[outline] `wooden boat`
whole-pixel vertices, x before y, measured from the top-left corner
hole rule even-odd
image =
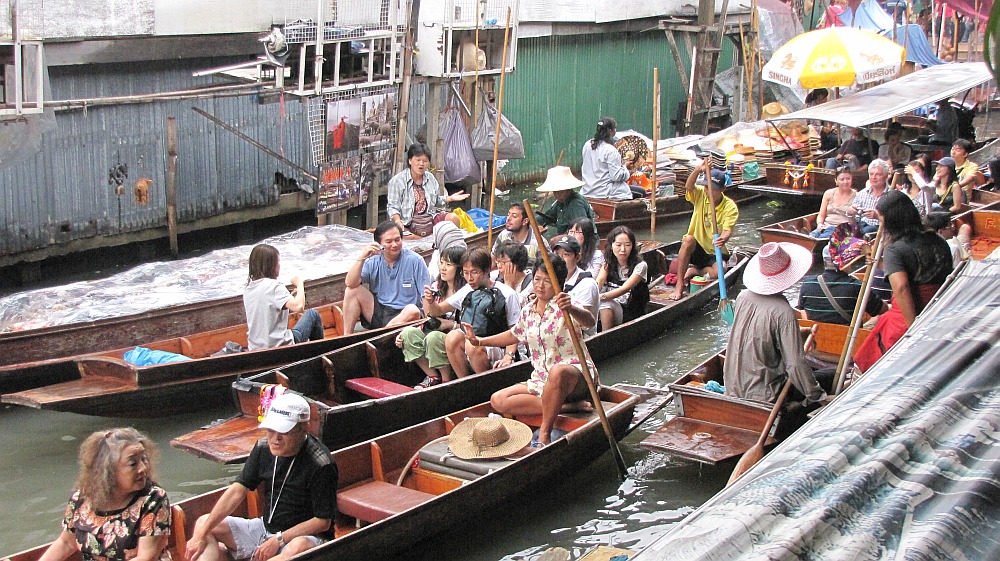
[[[982,208],[988,206],[991,208],[996,208],[996,206],[1000,201],[1000,192],[986,190],[979,188],[972,189],[971,204],[974,208]]]
[[[836,171],[819,167],[815,167],[807,172],[805,167],[789,164],[765,164],[766,183],[761,185],[744,185],[740,188],[786,203],[807,206],[818,207],[825,191],[836,187]],[[864,186],[868,179],[867,168],[863,166],[856,170],[852,171],[853,179],[853,185],[859,190]],[[804,186],[804,178],[797,182],[792,178],[786,179],[788,173],[796,174],[807,173],[809,184]]]
[[[795,244],[806,248],[813,252],[815,257],[819,256],[830,238],[814,238],[808,234],[816,228],[818,212],[816,212],[784,221],[764,226],[757,229],[762,243],[777,242],[786,242]]]
[[[230,463],[243,461],[260,434],[258,427],[262,389],[268,384],[282,384],[313,399],[316,408],[312,430],[331,449],[350,444],[485,400],[495,391],[527,379],[531,372],[531,364],[525,361],[417,391],[412,389],[424,376],[415,365],[404,363],[401,352],[394,344],[396,332],[391,333],[304,361],[237,381],[233,385],[239,411],[236,417],[176,438],[171,445],[217,462]],[[653,286],[648,314],[633,321],[599,333],[587,341],[589,351],[595,362],[607,359],[657,337],[672,325],[684,321],[712,302],[718,296],[718,284],[714,283],[678,301],[669,300],[667,286]],[[668,265],[658,252],[645,252],[651,271],[667,271]],[[727,274],[727,285],[735,286],[749,258],[745,256]],[[667,252],[677,252],[679,242],[666,247]]]
[[[986,258],[990,253],[1000,245],[1000,210],[989,210],[975,209],[955,216],[953,220],[956,233],[961,225],[968,225],[972,228],[971,245],[971,257],[978,260]]]
[[[651,220],[650,199],[619,200],[587,198],[597,217],[597,228],[600,236],[606,236],[613,228],[623,225],[633,229],[650,229]],[[690,215],[693,209],[692,204],[686,201],[682,190],[680,195],[659,196],[656,201],[657,219],[658,223],[664,220]],[[759,198],[758,194],[748,191],[744,191],[734,186],[725,189],[725,194],[738,203],[744,203]]]
[[[0,365],[39,361],[115,349],[173,337],[181,337],[191,333],[214,330],[246,322],[241,294],[228,298],[168,307],[131,315],[22,331],[0,333]],[[310,307],[341,301],[343,297],[346,272],[304,282]],[[470,247],[487,243],[486,231],[466,238]],[[433,251],[428,250],[420,253],[427,259]]]
[[[378,556],[390,556],[420,541],[448,529],[471,515],[510,501],[521,493],[540,484],[575,472],[608,449],[608,442],[597,415],[568,413],[559,415],[555,427],[568,433],[542,448],[528,448],[525,454],[512,460],[460,460],[451,457],[436,463],[428,459],[456,425],[468,417],[485,417],[493,411],[487,402],[332,452],[339,471],[335,539],[297,556],[299,560],[363,559],[378,551]],[[177,503],[173,550],[183,552],[197,518],[211,509],[222,490]],[[613,434],[619,439],[629,430],[638,398],[622,390],[602,386],[600,393]],[[36,561],[43,547],[10,556],[11,561]],[[540,416],[526,416],[517,418],[532,427],[540,425]],[[240,506],[242,511],[260,511],[258,497],[252,497],[257,503]]]
[[[740,456],[754,446],[760,435],[772,408],[771,404],[728,396],[707,390],[704,386],[711,380],[723,385],[724,353],[719,352],[668,386],[673,393],[678,414],[668,421],[655,433],[644,440],[640,446],[656,451],[663,452],[708,464],[714,464]],[[848,326],[820,323],[816,335],[817,350],[812,355],[820,360],[837,360],[848,335]],[[776,442],[775,436],[790,429],[786,426],[781,426],[782,416],[777,419],[765,444],[769,445]],[[868,330],[861,330],[854,346],[854,352],[869,334]],[[815,322],[800,320],[800,326],[811,327]]]
[[[323,320],[326,339],[274,348],[212,356],[231,341],[247,346],[247,328],[245,324],[150,343],[144,347],[185,355],[193,360],[139,367],[124,360],[123,355],[129,348],[12,366],[0,367],[0,402],[30,407],[101,416],[130,417],[155,417],[203,408],[229,400],[231,383],[240,376],[255,374],[291,362],[334,350],[391,330],[386,328],[343,336],[343,315],[338,305],[330,304],[316,308]],[[290,317],[289,325],[293,326],[300,313]]]

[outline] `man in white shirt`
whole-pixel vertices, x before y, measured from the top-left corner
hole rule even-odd
[[[570,235],[563,235],[556,239],[553,245],[553,251],[566,262],[568,272],[563,290],[571,297],[572,306],[581,310],[589,311],[595,319],[595,325],[583,331],[585,336],[593,336],[597,330],[596,321],[599,315],[600,299],[600,291],[596,281],[589,272],[583,270],[577,266],[581,255],[582,249],[575,237]]]

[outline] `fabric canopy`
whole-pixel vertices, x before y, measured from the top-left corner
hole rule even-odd
[[[860,380],[740,478],[632,559],[639,561],[813,560],[818,561],[901,559],[928,561],[989,561],[1000,559],[1000,440],[998,430],[1000,347],[1000,259],[968,262],[938,299],[925,310],[902,339]]]
[[[938,58],[922,27],[917,24],[910,24],[906,26],[899,26],[895,31],[896,37],[895,42],[905,47],[906,51],[906,61],[922,65],[928,67],[946,63]],[[893,28],[882,32],[883,36],[891,39],[893,35]]]
[[[849,96],[780,116],[770,120],[814,120],[830,122],[852,127],[860,127],[886,120],[964,91],[991,80],[993,76],[984,62],[945,64],[927,68]]]

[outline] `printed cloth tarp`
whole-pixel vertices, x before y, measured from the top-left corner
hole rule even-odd
[[[864,377],[743,476],[633,559],[640,560],[864,560],[889,559],[983,561],[1000,559],[1000,346],[1000,259],[969,262],[946,291],[924,311],[907,334]]]
[[[180,260],[147,263],[105,278],[22,292],[0,298],[0,332],[17,331],[125,316],[167,307],[232,297],[242,294],[248,278],[248,258],[254,244],[216,250],[201,256]],[[319,227],[307,227],[259,241],[275,246],[279,250],[281,270],[279,280],[287,283],[290,278],[297,275],[307,282],[347,271],[363,245],[372,242],[372,233],[343,226],[332,225]],[[432,238],[404,242],[405,247],[413,250],[430,249]]]

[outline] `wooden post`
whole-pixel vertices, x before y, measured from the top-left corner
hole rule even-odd
[[[416,26],[418,25],[417,17],[420,9],[420,0],[410,0],[407,4],[408,19],[404,41],[403,56],[402,82],[400,86],[397,110],[398,114],[398,123],[396,152],[392,169],[393,174],[398,173],[403,168],[405,157],[409,107],[413,75],[413,61],[415,45]]]
[[[487,225],[487,247],[492,249],[492,232],[493,217],[495,205],[495,193],[496,191],[498,151],[503,111],[503,100],[509,38],[511,13],[511,9],[509,6],[507,10],[505,31],[501,63],[501,67],[495,131],[493,158],[492,177],[490,189],[489,211]]]
[[[427,124],[427,144],[431,150],[432,155],[431,162],[431,168],[435,177],[443,189],[445,185],[443,172],[444,162],[444,141],[440,133],[440,121],[442,81],[439,79],[435,79],[429,84],[428,93]]]
[[[167,119],[167,180],[166,189],[167,223],[171,255],[176,258],[179,254],[176,219],[176,184],[177,162],[178,157],[177,146],[176,118],[170,115]]]
[[[368,200],[366,204],[366,215],[365,228],[373,228],[378,225],[379,197],[382,187],[381,176],[382,178],[382,171],[377,171],[374,177],[370,188]]]

